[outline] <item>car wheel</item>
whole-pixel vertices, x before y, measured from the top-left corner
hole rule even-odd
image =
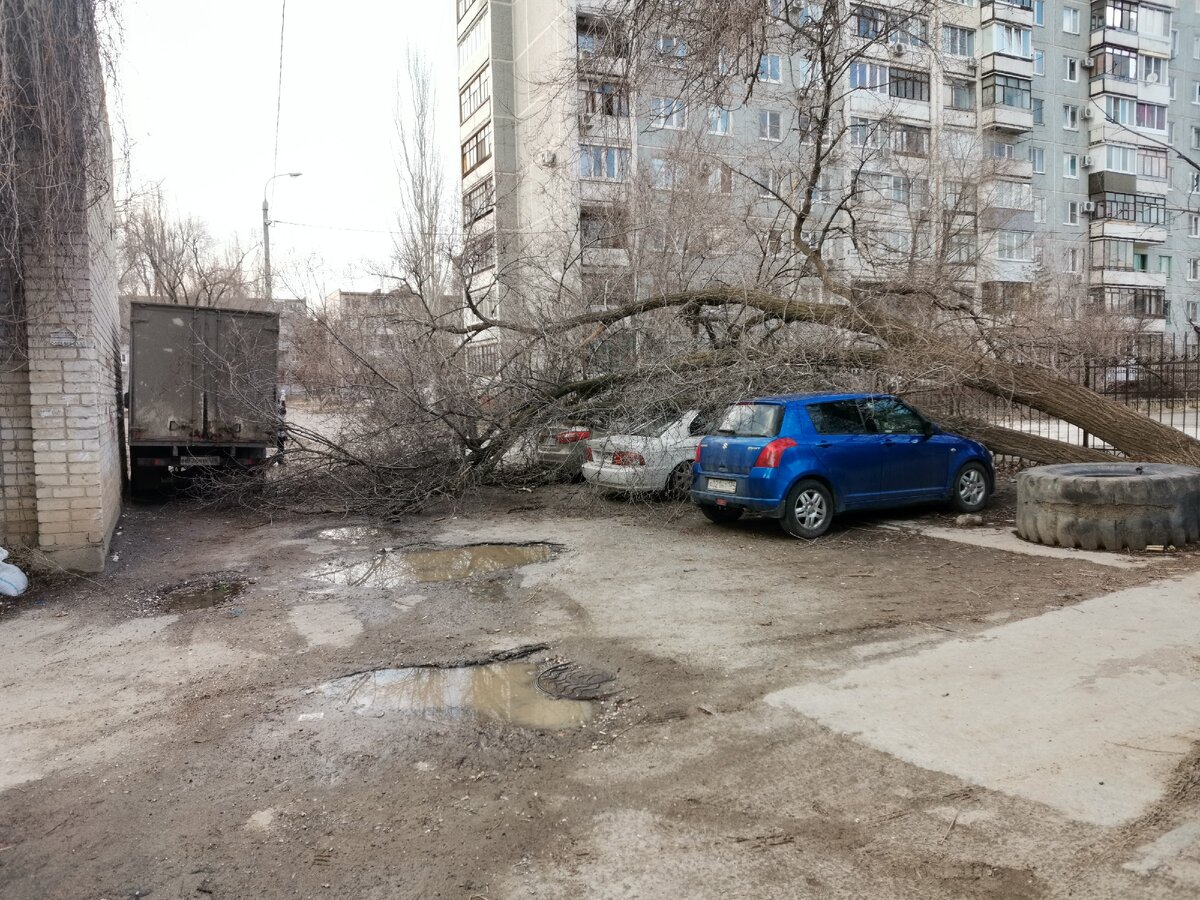
[[[816,480],[807,479],[799,482],[792,487],[787,496],[781,524],[785,531],[795,537],[809,539],[814,539],[824,534],[830,527],[833,517],[833,497],[824,484]]]
[[[678,464],[671,472],[667,479],[666,492],[669,499],[678,501],[688,499],[693,479],[693,463],[689,461]]]
[[[741,518],[744,512],[743,508],[737,507],[721,507],[711,504],[700,504],[701,512],[711,521],[717,524],[729,524],[734,522]]]
[[[986,507],[990,498],[990,487],[988,475],[984,466],[977,462],[971,462],[964,465],[955,477],[951,501],[954,509],[964,513],[978,512]]]

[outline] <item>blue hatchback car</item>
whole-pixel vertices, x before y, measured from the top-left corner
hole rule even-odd
[[[816,538],[828,530],[834,515],[849,510],[887,508],[931,501],[947,501],[962,512],[976,512],[986,507],[995,483],[990,454],[981,443],[946,432],[894,396],[866,394],[822,394],[769,397],[732,405],[724,413],[714,433],[703,439],[697,449],[691,496],[709,519],[720,524],[734,521],[748,511],[780,519],[783,528],[795,537]]]

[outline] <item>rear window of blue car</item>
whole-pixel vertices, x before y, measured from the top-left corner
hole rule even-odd
[[[719,434],[737,437],[774,437],[779,432],[783,416],[783,407],[776,404],[742,403],[727,407],[715,432]]]

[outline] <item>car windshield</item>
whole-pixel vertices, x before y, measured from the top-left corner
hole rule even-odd
[[[775,404],[751,403],[740,403],[727,408],[720,421],[716,433],[738,437],[773,437],[778,433],[782,419],[783,407]]]

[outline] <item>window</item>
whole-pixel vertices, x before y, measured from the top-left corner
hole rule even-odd
[[[1063,32],[1074,34],[1079,34],[1080,28],[1080,12],[1078,7],[1063,7]]]
[[[461,158],[463,175],[467,174],[492,156],[491,137],[491,127],[490,122],[474,134],[462,145]]]
[[[1165,276],[1169,281],[1172,276],[1172,257],[1168,255],[1158,255],[1157,260],[1157,272]]]
[[[989,155],[994,159],[1017,159],[1016,144],[1000,140],[994,140],[989,143]]]
[[[1200,35],[1195,35],[1193,41],[1193,59],[1200,59]]]
[[[1045,151],[1044,147],[1038,146],[1031,146],[1029,149],[1029,157],[1031,162],[1033,174],[1045,174]]]
[[[1136,272],[1149,272],[1149,254],[1144,252],[1135,252],[1133,257],[1134,261],[1133,267]]]
[[[921,17],[915,16],[901,17],[895,24],[893,29],[888,36],[888,43],[895,45],[902,45],[914,47],[918,47],[928,43],[928,21]]]
[[[1167,131],[1167,106],[1137,102],[1136,107],[1136,121],[1137,127],[1149,130],[1162,131]]]
[[[477,20],[472,24],[458,45],[458,65],[461,70],[484,46],[490,37],[489,16],[486,9]]]
[[[491,211],[494,206],[494,183],[493,178],[489,176],[463,195],[463,225],[465,229]]]
[[[710,193],[719,194],[732,194],[733,172],[731,167],[721,162],[708,172],[708,185]]]
[[[1080,249],[1075,247],[1069,247],[1064,249],[1064,253],[1063,258],[1064,268],[1067,273],[1075,274],[1081,271]]]
[[[912,125],[896,124],[888,130],[888,143],[891,149],[897,153],[902,155],[928,157],[931,131],[927,128]]]
[[[911,205],[913,197],[913,179],[899,175],[885,175],[880,178],[882,196],[887,200],[905,205]]]
[[[1040,98],[1032,98],[1032,116],[1034,125],[1040,125],[1044,124],[1044,100]]]
[[[1162,38],[1172,38],[1171,19],[1171,12],[1166,9],[1142,5],[1138,11],[1138,29],[1140,33]]]
[[[887,14],[885,10],[873,7],[860,5],[852,8],[852,26],[856,35],[863,38],[872,39],[878,39],[886,33],[887,27]]]
[[[1191,126],[1191,145],[1192,149],[1200,149],[1200,126]]]
[[[860,117],[852,117],[850,128],[851,146],[856,147],[881,147],[882,132],[878,124],[868,119]]]
[[[929,72],[892,68],[890,72],[889,95],[894,98],[926,102],[930,100],[929,87]]]
[[[1095,287],[1089,293],[1089,299],[1096,307],[1119,314],[1139,317],[1162,318],[1169,313],[1164,288],[1139,288],[1119,286]]]
[[[996,231],[997,250],[996,257],[1001,260],[1032,261],[1032,232],[1002,231]]]
[[[760,82],[764,82],[778,84],[782,82],[782,59],[780,54],[774,53],[767,53],[760,56],[757,77]]]
[[[1033,75],[1044,76],[1045,72],[1044,61],[1044,51],[1038,50],[1033,50]]]
[[[956,214],[971,213],[976,210],[975,189],[969,182],[955,181],[947,181],[945,185],[945,206],[947,210]]]
[[[975,99],[975,80],[948,78],[944,81],[945,104],[947,108],[972,111],[976,108]]]
[[[993,191],[991,206],[998,209],[1029,210],[1033,209],[1033,201],[1031,187],[1028,183],[1012,181],[1001,180],[996,182]]]
[[[1092,242],[1093,250],[1093,267],[1125,271],[1132,271],[1134,266],[1134,242],[1130,240],[1106,239]]]
[[[1046,218],[1046,199],[1041,196],[1034,198],[1033,216],[1035,224],[1040,224],[1045,222]]]
[[[655,49],[661,61],[667,64],[681,67],[687,55],[687,42],[677,36],[665,35],[660,35],[655,44]]]
[[[1189,192],[1194,194],[1196,193],[1200,193],[1200,173],[1194,172],[1191,175]]]
[[[1149,83],[1173,83],[1173,79],[1166,78],[1166,60],[1159,57],[1141,55],[1141,79]]]
[[[1188,259],[1188,271],[1187,280],[1192,281],[1200,280],[1200,259]]]
[[[1094,57],[1095,65],[1094,73],[1107,75],[1113,78],[1128,81],[1134,81],[1137,77],[1137,53],[1131,50],[1113,46],[1106,46]]]
[[[1177,80],[1175,76],[1170,76],[1168,80],[1169,90],[1169,100],[1176,100],[1176,86]]]
[[[1106,2],[1096,3],[1092,6],[1091,24],[1093,30],[1108,28],[1132,32],[1136,32],[1138,28],[1138,19],[1139,9],[1137,0],[1106,0]],[[1065,27],[1065,14],[1064,16],[1064,31]]]
[[[1045,0],[1034,0],[1033,7],[1033,17],[1034,25],[1039,26],[1044,26],[1045,22]]]
[[[764,199],[774,199],[780,197],[782,185],[782,177],[780,173],[774,170],[760,169],[757,174],[758,196]]]
[[[602,207],[582,207],[580,211],[580,220],[579,227],[583,247],[599,249],[619,249],[627,247],[628,225],[619,209]]]
[[[1108,144],[1105,149],[1105,170],[1129,174],[1137,174],[1137,148],[1113,144]]]
[[[1064,104],[1063,109],[1063,127],[1067,130],[1078,130],[1079,110],[1078,106],[1070,104]]]
[[[1079,201],[1067,201],[1065,207],[1064,224],[1074,226],[1079,224]]]
[[[1115,121],[1119,124],[1129,126],[1134,124],[1135,110],[1135,101],[1127,98],[1105,95],[1105,111],[1106,117]]]
[[[681,99],[658,97],[651,97],[650,102],[651,127],[655,128],[679,130],[685,128],[687,123],[686,103]]]
[[[1200,104],[1200,81],[1193,81],[1192,104]]]
[[[1200,215],[1196,214],[1189,214],[1189,236],[1195,238],[1200,237]]]
[[[971,29],[949,25],[943,25],[943,52],[949,55],[968,57],[975,57],[975,31]]]
[[[990,106],[1003,106],[1021,109],[1031,109],[1031,81],[1011,76],[994,74],[984,78],[982,85],[984,104]]]
[[[874,424],[874,428],[870,429],[872,433],[881,434],[921,435],[926,433],[925,421],[912,410],[897,399],[887,397],[862,401],[865,418]]]
[[[1109,191],[1101,195],[1096,204],[1096,218],[1136,222],[1149,225],[1163,225],[1167,222],[1165,197]]]
[[[849,68],[850,88],[856,90],[865,90],[880,93],[887,93],[887,87],[889,79],[888,66],[865,62],[852,62]]]
[[[1079,162],[1078,155],[1073,153],[1064,153],[1063,160],[1063,175],[1067,178],[1078,178],[1078,166]]]
[[[708,130],[709,134],[718,135],[727,135],[731,134],[731,114],[730,110],[720,107],[711,107],[708,112]]]
[[[967,232],[959,232],[946,235],[945,246],[946,260],[953,263],[969,265],[973,264],[975,253],[975,245],[974,234]]]
[[[992,314],[1011,312],[1019,305],[1028,302],[1030,295],[1030,284],[1026,282],[1005,282],[991,281],[981,284],[981,300],[984,311]]]
[[[490,99],[490,70],[486,67],[474,76],[464,89],[460,93],[460,123],[464,122]]]
[[[585,57],[602,56],[615,57],[624,57],[627,52],[622,36],[609,20],[602,16],[588,15],[579,15],[577,19],[576,45],[579,55]]]
[[[1078,59],[1074,57],[1064,57],[1064,80],[1068,82],[1078,82]]]
[[[782,141],[782,117],[780,112],[776,110],[762,110],[759,114],[759,131],[760,139],[774,141]]]
[[[650,176],[651,184],[655,189],[669,190],[681,184],[683,179],[683,169],[680,163],[660,158],[651,158],[650,163]]]
[[[457,20],[461,20],[474,2],[474,0],[457,0],[456,6],[457,8]]]
[[[596,145],[581,145],[579,176],[584,179],[615,181],[623,180],[629,175],[630,151],[624,148]]]
[[[985,27],[985,47],[992,52],[1027,59],[1032,59],[1032,29],[1006,24],[993,24]]]
[[[586,81],[581,86],[582,111],[585,115],[622,116],[629,116],[629,103],[628,94],[624,87],[616,82],[600,81]]]
[[[863,418],[859,402],[852,400],[844,400],[808,405],[806,409],[815,431],[823,435],[864,435],[869,433]]]
[[[1168,177],[1168,162],[1167,151],[1163,149],[1138,148],[1138,169],[1137,174],[1141,177],[1164,180]]]

